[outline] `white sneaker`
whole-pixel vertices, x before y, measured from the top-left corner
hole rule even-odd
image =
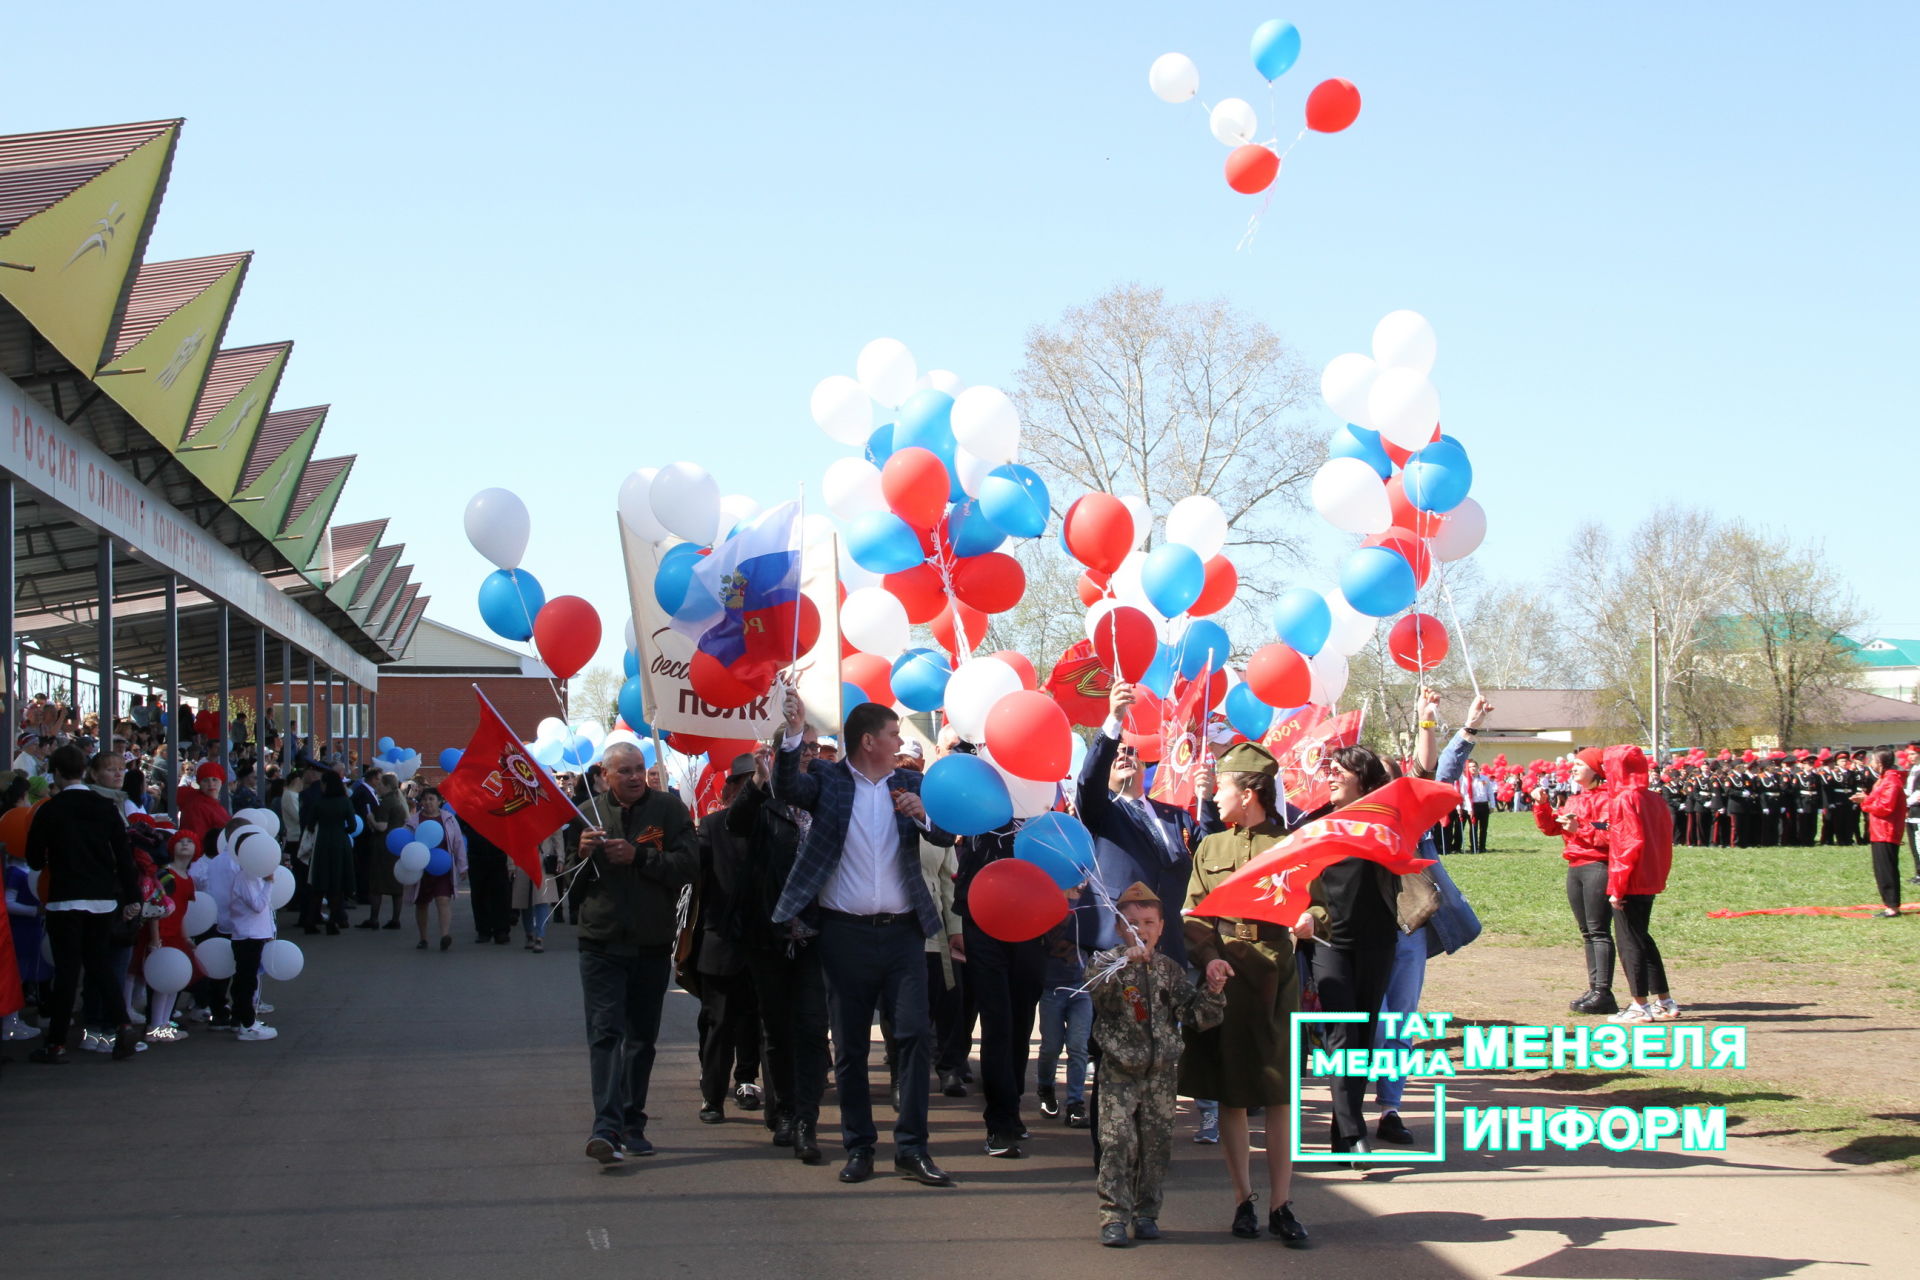
[[[1672,999],[1668,998],[1649,1008],[1649,1012],[1654,1021],[1667,1021],[1678,1020],[1683,1016],[1680,1007]]]
[[[104,1053],[111,1053],[114,1046],[114,1037],[104,1035],[91,1031],[83,1031],[82,1049],[89,1052]]]
[[[146,1033],[146,1039],[151,1042],[162,1043],[176,1043],[187,1039],[189,1034],[170,1025],[166,1024],[150,1030]]]
[[[236,1035],[236,1039],[242,1041],[264,1041],[276,1038],[278,1034],[277,1030],[263,1023],[257,1021],[250,1025],[239,1029]]]
[[[1618,1024],[1632,1024],[1647,1023],[1654,1020],[1654,1014],[1647,1008],[1635,1002],[1619,1012],[1608,1017],[1608,1022]]]
[[[7,1015],[4,1024],[4,1029],[0,1031],[0,1039],[7,1041],[24,1041],[38,1037],[41,1033],[39,1028],[26,1024],[19,1014]]]

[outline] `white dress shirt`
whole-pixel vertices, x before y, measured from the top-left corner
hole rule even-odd
[[[889,785],[892,771],[876,783],[849,764],[848,769],[856,788],[843,850],[836,869],[818,896],[821,908],[853,915],[907,914],[914,910],[902,872],[896,814]],[[783,739],[783,750],[798,750],[802,735],[790,734]]]

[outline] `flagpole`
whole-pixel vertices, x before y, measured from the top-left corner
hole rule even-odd
[[[510,725],[494,706],[478,683],[472,683],[472,688],[489,713],[507,729],[510,736],[516,741],[522,741],[512,730]],[[547,779],[553,782],[555,790],[579,818],[590,827],[595,825],[549,774]]]

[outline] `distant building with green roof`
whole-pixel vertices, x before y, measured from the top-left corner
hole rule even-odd
[[[1854,655],[1862,667],[1862,682],[1865,687],[1882,696],[1911,701],[1920,701],[1920,639],[1877,637],[1858,644]]]

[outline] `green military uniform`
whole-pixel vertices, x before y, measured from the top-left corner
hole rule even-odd
[[[1182,1028],[1214,1027],[1226,1013],[1226,997],[1194,984],[1180,964],[1157,952],[1146,961],[1133,961],[1092,986],[1093,1034],[1100,1046],[1099,1160],[1096,1184],[1103,1224],[1158,1217],[1170,1158]],[[1117,950],[1097,953],[1088,963],[1089,973],[1100,973],[1123,953]],[[1134,885],[1117,902],[1159,902],[1144,885]]]

